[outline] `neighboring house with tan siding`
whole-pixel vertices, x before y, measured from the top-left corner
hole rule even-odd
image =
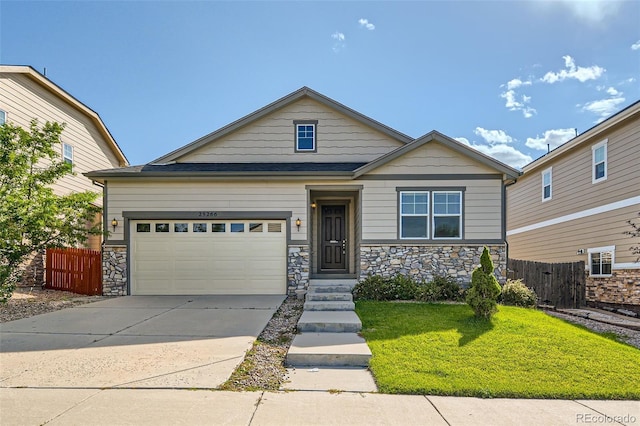
[[[292,294],[305,291],[310,279],[361,278],[371,274],[390,275],[400,273],[427,280],[437,274],[451,275],[467,283],[485,245],[490,248],[500,277],[506,276],[505,211],[505,185],[515,179],[520,172],[434,131],[416,140],[365,116],[317,92],[305,87],[146,165],[94,171],[85,175],[105,186],[105,218],[119,222],[104,246],[104,294]]]
[[[60,195],[87,190],[102,193],[102,189],[82,174],[88,171],[99,168],[128,166],[127,160],[97,113],[82,103],[46,77],[29,66],[0,65],[0,123],[11,123],[28,130],[33,119],[37,119],[42,126],[46,121],[64,123],[65,127],[61,135],[61,143],[58,149],[62,160],[72,163],[74,174],[66,176],[56,182],[53,186],[55,193]],[[99,251],[102,238],[98,236],[90,236],[87,246]],[[102,196],[95,201],[97,206],[102,206]]]
[[[507,189],[507,237],[510,258],[553,263],[583,261],[587,264],[587,303],[594,305],[622,305],[640,312],[640,262],[630,249],[640,243],[623,232],[632,230],[627,221],[637,219],[640,210],[640,100],[523,168],[523,175]]]

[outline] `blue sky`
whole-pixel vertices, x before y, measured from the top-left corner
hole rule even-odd
[[[98,112],[132,164],[146,163],[223,126],[305,85],[414,138],[434,129],[466,143],[513,166],[520,167],[575,135],[575,128],[581,133],[601,120],[640,99],[640,1],[528,1],[321,2],[115,1],[1,1],[0,6],[0,63],[33,66],[91,108]]]

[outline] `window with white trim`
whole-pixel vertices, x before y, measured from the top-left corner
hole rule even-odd
[[[0,110],[0,125],[2,125],[6,123],[6,112],[2,110]]]
[[[73,165],[74,155],[74,150],[72,145],[65,143],[63,143],[63,147],[62,151],[63,155],[63,161],[68,164]]]
[[[589,276],[611,276],[612,272],[612,268],[614,261],[615,246],[609,246],[607,247],[592,248],[588,249],[589,261]]]
[[[608,170],[607,163],[607,140],[605,140],[593,146],[592,147],[592,183],[596,183],[607,179]]]
[[[295,129],[295,152],[315,152],[317,149],[316,133],[317,121],[294,121]]]
[[[433,191],[433,239],[461,239],[462,235],[462,191]]]
[[[400,191],[400,239],[429,239],[429,191]]]
[[[552,199],[552,168],[549,168],[541,172],[542,178],[542,201],[546,201]]]

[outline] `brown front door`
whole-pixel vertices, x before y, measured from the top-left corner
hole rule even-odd
[[[337,272],[344,272],[346,269],[346,253],[347,249],[345,216],[345,205],[323,205],[321,209],[321,251],[321,270],[331,270]]]

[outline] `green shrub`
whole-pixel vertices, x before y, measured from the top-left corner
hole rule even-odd
[[[504,305],[508,305],[529,308],[535,308],[537,304],[537,295],[533,290],[525,286],[525,285],[520,279],[514,280],[509,279],[502,288],[501,300]]]
[[[397,275],[388,279],[377,275],[374,276],[370,275],[367,278],[357,283],[352,291],[355,300],[370,300],[377,301],[400,300],[412,300],[416,298],[418,291],[418,283],[409,277],[402,275]]]
[[[501,288],[495,276],[493,262],[487,248],[485,247],[481,256],[481,264],[472,272],[471,287],[467,292],[466,301],[474,310],[476,317],[484,319],[490,319],[493,314],[497,312],[497,300],[501,292]]]
[[[457,279],[448,276],[440,275],[435,275],[431,281],[424,283],[419,286],[417,297],[418,300],[426,302],[441,301],[460,301],[464,300],[464,291]]]

